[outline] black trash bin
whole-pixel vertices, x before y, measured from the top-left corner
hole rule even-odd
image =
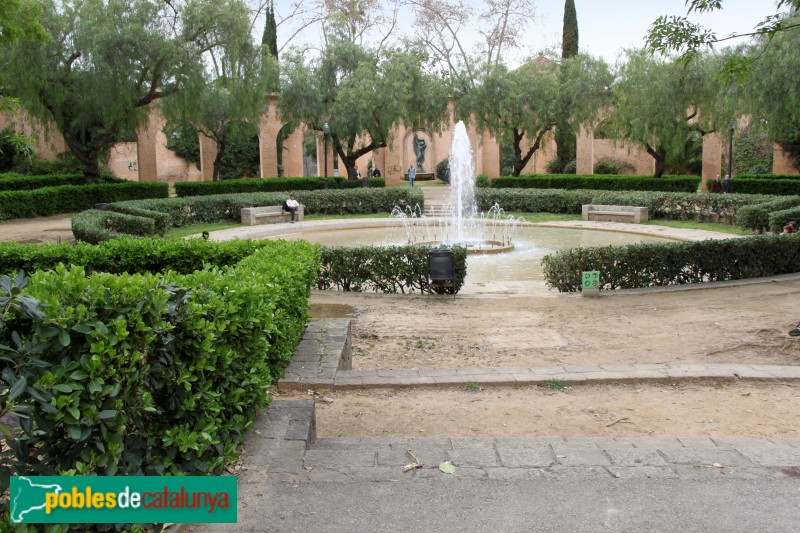
[[[108,203],[96,203],[94,207],[97,210],[108,210]]]
[[[451,249],[437,249],[429,251],[428,257],[429,277],[432,289],[438,294],[450,293],[455,295],[455,273],[454,254]]]

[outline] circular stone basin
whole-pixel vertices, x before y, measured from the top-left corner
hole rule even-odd
[[[514,250],[502,253],[469,255],[467,262],[467,283],[480,283],[510,281],[530,281],[543,280],[541,261],[544,256],[562,249],[611,245],[623,245],[648,242],[653,243],[676,242],[672,239],[629,233],[578,229],[523,226],[518,228],[513,238]],[[406,240],[398,235],[396,228],[361,228],[357,229],[322,231],[303,231],[287,235],[270,237],[289,240],[303,240],[328,246],[338,246],[353,247],[369,245],[402,245],[409,244]]]
[[[484,241],[478,241],[463,243],[452,243],[451,246],[461,246],[466,248],[468,255],[479,254],[497,254],[512,251],[515,247],[513,242],[508,242],[504,243],[500,241],[488,240]],[[446,243],[439,241],[424,241],[415,243],[417,246],[441,246]]]

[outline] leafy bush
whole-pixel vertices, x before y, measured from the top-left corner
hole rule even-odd
[[[577,160],[573,159],[565,165],[562,172],[567,175],[573,175],[577,174]]]
[[[179,197],[256,192],[269,192],[311,190],[324,190],[324,178],[314,177],[304,177],[302,178],[276,178],[227,180],[215,182],[180,182],[175,184],[176,193]],[[342,177],[328,177],[329,189],[345,189],[362,188],[362,180],[348,180]],[[385,187],[385,180],[381,178],[371,178],[368,185],[372,188],[378,188]]]
[[[14,171],[27,175],[77,174],[82,173],[83,167],[76,157],[70,152],[64,152],[57,155],[56,159],[52,160],[35,159],[29,160],[25,159],[15,161]]]
[[[91,209],[77,214],[71,221],[72,230],[77,239],[89,243],[96,244],[105,240],[127,236],[152,236],[157,233],[153,218],[125,214],[116,212]]]
[[[581,189],[606,190],[695,192],[698,188],[700,181],[699,177],[688,176],[656,178],[644,176],[608,176],[586,175],[522,175],[518,177],[501,177],[492,181],[491,186],[495,188],[523,188],[576,190]]]
[[[435,172],[437,179],[445,183],[450,183],[449,159],[445,158],[437,164]]]
[[[371,291],[389,293],[398,293],[430,292],[431,288],[428,277],[428,252],[433,248],[414,246],[392,246],[388,247],[361,247],[355,248],[333,247],[323,249],[319,276],[316,285],[318,289],[361,292]],[[466,249],[459,247],[453,247],[456,274],[455,291],[458,292],[463,285],[466,274]]]
[[[790,197],[742,207],[737,214],[737,225],[757,231],[760,233],[766,230],[770,227],[770,215],[776,211],[780,211],[800,205],[800,197]]]
[[[487,188],[491,187],[491,184],[489,178],[486,174],[480,174],[476,176],[475,185],[476,188]]]
[[[800,179],[767,179],[763,178],[751,179],[743,179],[738,177],[732,180],[734,193],[759,194],[790,195],[800,195]]]
[[[790,208],[772,212],[769,216],[769,224],[770,230],[774,233],[782,233],[783,228],[789,221],[796,221],[800,219],[800,206],[795,206]]]
[[[170,475],[218,473],[225,462],[234,459],[245,430],[250,429],[257,410],[269,403],[268,388],[281,373],[295,349],[306,321],[311,282],[316,278],[318,247],[302,242],[272,241],[234,267],[199,271],[186,275],[176,273],[121,275],[102,273],[87,274],[83,267],[57,267],[55,271],[34,273],[28,287],[14,295],[42,303],[39,317],[11,308],[0,328],[0,343],[9,346],[0,389],[0,410],[22,414],[20,436],[5,439],[14,456],[14,474],[115,475]]]
[[[237,240],[226,242],[204,241],[200,239],[170,240],[119,238],[94,245],[79,243],[75,245],[63,244],[49,244],[33,245],[10,242],[0,243],[0,274],[9,274],[19,270],[29,271],[52,270],[60,263],[81,265],[89,272],[126,273],[130,274],[169,271],[187,274],[208,265],[219,267],[234,265],[262,248],[269,246],[272,241]],[[96,213],[107,213],[100,211],[90,211]]]
[[[719,240],[658,244],[641,244],[572,249],[545,256],[542,262],[547,285],[563,292],[576,292],[581,290],[583,271],[599,271],[602,290],[622,289],[742,279],[770,276],[800,271],[800,235],[777,235]]]
[[[749,173],[745,174],[739,174],[735,177],[735,181],[746,179],[756,179],[779,180],[800,180],[800,174],[780,174],[764,173],[760,174]]]
[[[247,207],[279,205],[288,197],[288,192],[257,193],[235,194],[132,201],[115,204],[111,209],[135,209],[139,215],[150,216],[146,212],[160,213],[169,218],[168,227],[178,227],[199,223],[228,221],[239,222],[241,209]],[[296,193],[297,200],[304,205],[305,213],[350,214],[389,213],[396,206],[424,206],[424,196],[420,189],[400,188],[385,188],[317,191],[300,191]],[[92,242],[106,230],[98,216],[90,213],[82,213],[73,217],[72,228],[76,239]]]
[[[168,194],[168,185],[164,183],[148,183],[125,182],[93,185],[66,185],[54,187],[49,187],[28,191],[0,191],[0,212],[7,218],[27,218],[79,211],[93,207],[96,203],[114,202],[137,199],[154,198],[166,198]]]
[[[7,173],[5,174],[0,174],[0,191],[25,190],[32,190],[47,187],[66,185],[85,185],[85,177],[81,174],[57,174],[37,176],[29,176],[13,173]],[[130,183],[126,181],[108,174],[105,174],[101,177],[102,183]]]
[[[696,219],[704,221],[734,220],[740,207],[779,199],[775,196],[757,195],[626,191],[576,190],[541,189],[492,189],[476,189],[476,199],[480,210],[488,211],[496,202],[507,211],[581,214],[581,205],[588,204],[642,206],[647,207],[650,218],[691,220]]]

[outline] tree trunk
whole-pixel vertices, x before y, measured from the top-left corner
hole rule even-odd
[[[653,157],[655,161],[655,172],[654,177],[659,178],[663,176],[665,170],[666,160],[666,150],[662,147],[653,148],[648,143],[645,146],[647,153]]]
[[[212,181],[220,181],[221,161],[226,149],[227,143],[223,142],[217,141],[216,145],[217,149],[216,157],[213,163],[212,177]]]

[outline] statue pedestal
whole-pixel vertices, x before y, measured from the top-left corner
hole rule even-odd
[[[415,181],[428,181],[436,179],[434,173],[423,173],[417,172],[415,176]],[[408,181],[408,175],[406,172],[403,177],[403,181]]]

